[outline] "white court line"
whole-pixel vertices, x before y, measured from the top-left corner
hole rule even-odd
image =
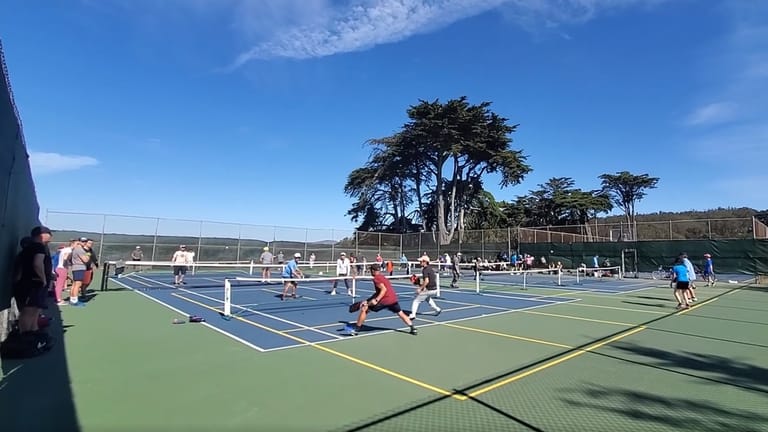
[[[266,350],[247,341],[235,335],[206,322],[201,322],[202,325],[210,329],[226,336],[255,350],[261,352],[265,352]],[[147,294],[137,290],[116,279],[113,279],[114,282],[140,295],[165,307],[181,315],[189,316],[191,315],[166,303]],[[144,284],[142,282],[129,277],[130,280]]]
[[[400,318],[396,315],[392,315],[376,318],[366,319],[365,323],[372,322],[384,321],[389,320],[399,320]],[[445,308],[441,310],[444,312],[449,312],[462,310],[473,309],[481,306],[475,305],[467,306],[453,308]],[[313,327],[315,328],[320,328],[333,327],[342,324],[338,322],[336,323],[328,324],[324,324]],[[287,333],[303,331],[303,329],[294,329],[283,331]],[[385,331],[390,331],[388,330],[382,330]]]
[[[552,303],[548,304],[543,304],[520,309],[512,309],[478,316],[474,316],[439,322],[436,321],[431,323],[417,326],[420,330],[423,328],[472,320],[482,318],[486,318],[503,315],[551,306],[559,303]],[[387,333],[393,333],[396,331],[401,331],[408,330],[407,326],[394,329],[360,333],[352,338],[350,336],[337,339],[314,342],[308,345],[320,345],[340,342],[358,339],[364,337],[379,335]],[[295,344],[274,348],[266,349],[266,352],[270,352],[307,346],[307,344]],[[481,304],[476,306],[482,307]]]
[[[310,327],[269,314],[264,313],[253,309],[242,307],[233,303],[231,306],[268,318],[298,327],[317,332],[332,337],[341,339],[341,337],[337,335],[319,330],[315,330]],[[195,295],[205,299],[219,303],[224,304],[225,302],[212,297],[201,294],[182,288],[178,288],[168,284],[165,285],[193,295]]]

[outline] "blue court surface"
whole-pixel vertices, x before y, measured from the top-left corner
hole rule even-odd
[[[297,292],[300,298],[281,300],[282,283],[269,284],[251,281],[244,283],[232,282],[231,307],[232,317],[227,320],[222,317],[224,301],[224,276],[220,274],[203,274],[187,275],[184,286],[173,286],[173,277],[169,272],[159,273],[133,273],[110,279],[114,283],[135,291],[184,315],[195,315],[203,317],[206,325],[223,334],[260,351],[270,351],[315,344],[321,344],[396,331],[405,331],[405,325],[397,316],[386,310],[369,314],[362,330],[357,336],[351,337],[344,332],[345,323],[356,321],[357,313],[349,313],[348,308],[353,301],[342,282],[337,289],[338,295],[330,295],[331,282],[327,281],[315,281],[311,278],[301,282]],[[479,295],[469,290],[455,289],[442,289],[441,297],[435,300],[443,311],[436,317],[427,302],[421,303],[415,324],[419,328],[487,316],[503,314],[577,301],[579,299],[529,293],[524,291],[499,293],[486,292]],[[415,291],[413,285],[402,279],[393,281],[403,310],[409,314]],[[374,292],[371,280],[357,282],[357,300],[366,298]]]

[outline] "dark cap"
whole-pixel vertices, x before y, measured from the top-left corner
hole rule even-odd
[[[52,233],[50,229],[44,226],[38,226],[34,228],[33,228],[30,234],[32,238],[33,237],[36,237],[41,235],[42,234],[52,234]]]
[[[375,271],[379,271],[381,270],[381,266],[377,263],[376,263],[369,265],[369,270],[373,272]]]
[[[90,240],[86,237],[82,237],[80,238],[79,239],[80,242],[86,242]]]

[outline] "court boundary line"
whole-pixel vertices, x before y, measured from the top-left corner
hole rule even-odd
[[[242,307],[233,303],[232,306],[251,313],[291,325],[295,327],[299,327],[335,338],[342,338],[340,336],[320,330],[316,330],[299,323],[282,318],[252,309]],[[174,287],[169,284],[164,284],[169,287],[177,289],[184,292],[218,303],[224,304],[224,300],[219,300],[212,297],[197,293],[193,291],[178,287]]]
[[[202,325],[208,328],[240,343],[259,352],[266,352],[265,348],[260,347],[224,330],[206,322],[201,322]],[[140,291],[122,282],[115,279],[114,282],[129,290],[163,306],[179,314],[189,317],[189,314],[169,304]],[[129,280],[135,280],[129,277]]]
[[[465,387],[466,390],[460,391],[469,399],[473,399],[480,395],[536,373],[609,344],[618,340],[640,332],[647,329],[647,326],[670,317],[681,315],[689,311],[694,310],[718,300],[721,297],[736,289],[737,288],[718,294],[711,298],[687,309],[673,312],[647,321],[643,323],[638,324],[632,328],[609,335],[597,340],[557,355],[549,357],[548,361],[542,362],[535,362],[522,368],[518,369],[519,373],[514,373],[507,378],[484,387],[479,386],[485,383],[496,381],[498,377],[485,380],[484,382],[470,386]],[[476,387],[481,387],[478,390],[469,392],[465,391]],[[743,285],[737,289],[743,289]]]
[[[665,315],[670,312],[666,312],[651,310],[645,310],[629,308],[625,308],[609,306],[588,304],[584,303],[572,302],[573,305],[584,307],[602,308],[603,309],[617,310],[631,312],[644,313],[660,315]]]
[[[553,306],[558,303],[551,303],[532,306],[525,308],[504,310],[487,314],[466,317],[443,321],[431,321],[427,324],[423,325],[418,325],[419,329],[453,323],[493,317],[540,308]],[[381,331],[360,333],[353,337],[315,342],[315,344],[325,344],[336,343],[349,340],[354,340],[359,338],[392,333],[407,330],[407,327],[399,327]],[[270,352],[301,347],[303,345],[288,345],[286,346],[266,349],[265,352]],[[482,305],[477,305],[477,307],[486,307]],[[422,318],[421,320],[428,321]]]
[[[395,371],[383,367],[359,358],[324,346],[320,346],[318,342],[311,342],[290,334],[239,316],[233,315],[232,318],[261,329],[295,341],[300,343],[292,347],[308,346],[344,359],[379,372],[445,396],[449,396],[458,400],[465,400],[466,397],[455,393],[413,378]],[[205,308],[216,310],[215,308],[177,294],[171,293],[176,297],[193,303]],[[267,349],[263,352],[270,352],[274,350]],[[349,338],[345,338],[341,340],[346,340]]]

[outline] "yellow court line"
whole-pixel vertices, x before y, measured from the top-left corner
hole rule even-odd
[[[561,348],[572,349],[573,347],[568,345],[532,338],[523,337],[494,331],[459,325],[448,323],[442,323],[438,321],[426,320],[422,320],[429,322],[436,323],[443,326],[474,332],[496,336],[517,340],[539,344],[553,346]]]
[[[556,314],[534,311],[522,311],[522,312],[530,314],[546,316],[562,318],[576,320],[599,323],[632,327],[636,326],[638,324],[634,324],[619,322],[611,321],[588,318],[579,317],[567,315]]]
[[[655,311],[649,310],[644,310],[629,308],[616,307],[600,305],[595,305],[575,302],[571,302],[566,304],[568,305],[598,308],[617,310],[633,312],[653,314],[662,315],[666,315],[670,312]]]
[[[236,316],[231,317],[256,327],[279,335],[344,359],[410,383],[429,390],[446,396],[450,396],[458,400],[467,400],[466,396],[456,394],[429,384],[409,377],[366,361],[340,352],[321,345],[318,345],[282,331]],[[202,307],[218,312],[221,312],[217,309],[199,302],[171,292],[172,295]]]
[[[713,298],[698,304],[687,309],[682,310],[676,313],[675,315],[681,315],[705,305],[713,302],[719,299],[716,297],[714,298]]]
[[[469,398],[473,398],[485,393],[503,386],[559,364],[599,348],[603,346],[614,342],[639,332],[646,329],[645,325],[636,328],[620,334],[612,338],[602,342],[597,343],[586,348],[572,353],[566,356],[553,360],[535,368],[518,374],[499,382],[477,390],[468,394]]]

